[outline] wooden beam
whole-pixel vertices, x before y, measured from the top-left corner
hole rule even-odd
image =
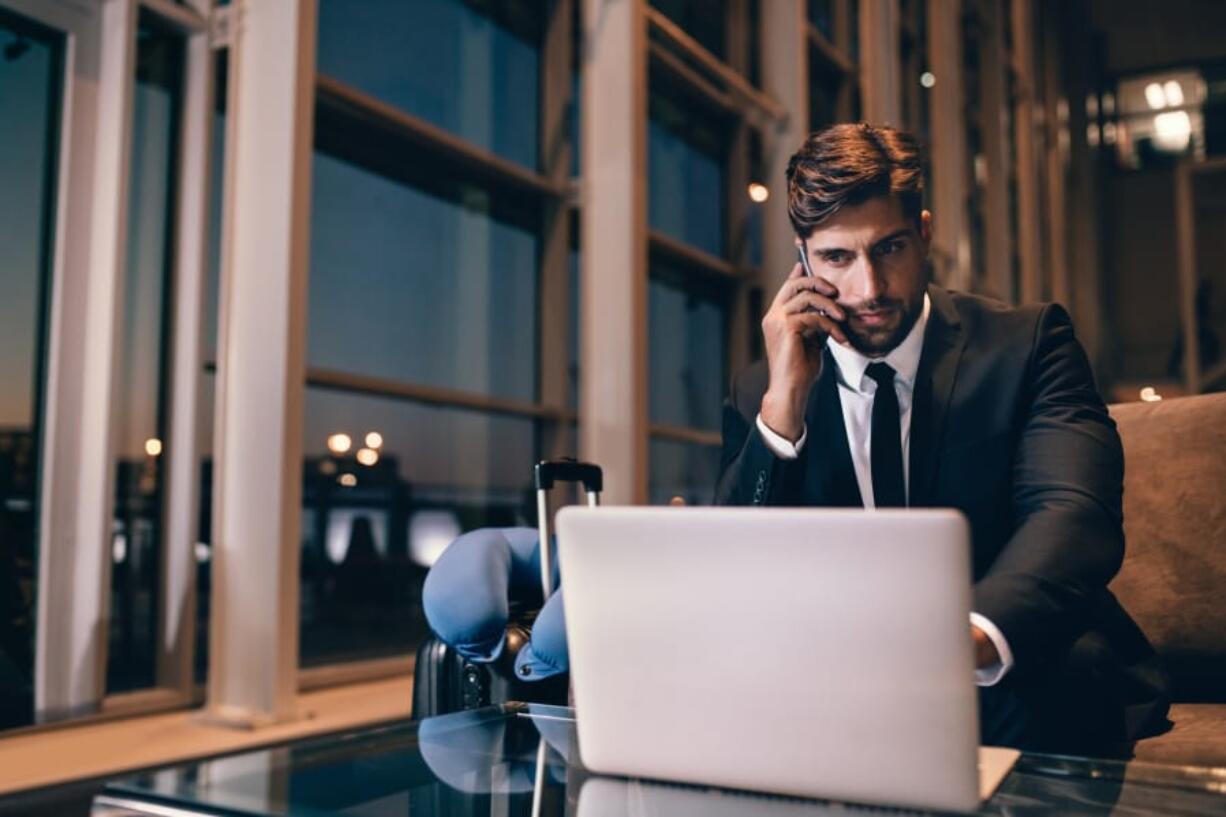
[[[403,139],[407,148],[415,145],[427,148],[433,155],[461,165],[482,177],[531,193],[562,199],[566,198],[568,191],[566,180],[550,178],[476,146],[435,125],[326,75],[319,75],[316,80],[317,104],[322,108],[351,118],[366,125],[384,129]]]
[[[314,0],[263,0],[246,5],[230,51],[229,126],[227,142],[215,434],[210,652],[205,719],[246,729],[297,718],[300,538],[311,172],[315,85],[316,4]]]
[[[308,386],[390,399],[395,399],[444,408],[466,409],[481,413],[567,422],[576,420],[576,412],[560,405],[525,402],[455,389],[403,382],[384,378],[320,368],[307,368],[305,381]]]
[[[722,436],[720,432],[654,423],[649,426],[649,432],[652,437],[674,441],[714,447],[722,446]]]
[[[670,261],[706,275],[723,279],[735,279],[741,276],[737,268],[733,263],[699,249],[657,230],[652,229],[648,232],[650,251]]]
[[[786,109],[770,94],[754,87],[746,78],[712,53],[661,12],[645,4],[642,11],[652,28],[700,65],[723,81],[736,96],[776,123],[784,121],[788,115]]]
[[[932,257],[938,282],[950,288],[968,290],[971,285],[970,243],[966,207],[968,179],[962,77],[961,18],[957,4],[933,2],[929,4],[928,49],[931,68],[936,80],[932,95],[930,112],[931,164],[930,182],[932,192],[933,228]]]
[[[899,17],[898,0],[865,0],[861,3],[859,32],[862,72],[862,107],[864,120],[876,125],[902,126],[899,51]]]
[[[641,504],[647,501],[647,100],[647,10],[644,0],[608,3],[603,0],[583,0],[584,46],[581,137],[584,166],[584,192],[581,216],[581,348],[580,453],[583,458],[600,463],[605,470],[605,501],[609,504]]]

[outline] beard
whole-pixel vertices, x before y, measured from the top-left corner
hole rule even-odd
[[[912,305],[895,299],[880,299],[863,305],[853,312],[849,310],[849,317],[842,325],[850,345],[862,354],[869,357],[880,357],[889,353],[905,339],[922,313],[923,307],[923,292]],[[882,315],[882,322],[869,324],[857,319],[856,314],[867,311],[876,312]]]

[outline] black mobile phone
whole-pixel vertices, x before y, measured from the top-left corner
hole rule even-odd
[[[797,249],[800,260],[806,276],[810,277],[814,277],[807,254],[807,242],[803,242]]]

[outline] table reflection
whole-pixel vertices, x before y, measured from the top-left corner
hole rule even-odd
[[[753,814],[768,817],[801,817],[883,811],[875,808],[649,781],[606,778],[588,773],[579,758],[573,713],[569,709],[539,705],[513,704],[414,722],[398,722],[141,774],[110,784],[95,805],[95,817],[131,817],[137,815],[306,815],[489,817],[637,817]],[[1226,814],[1226,770],[1024,754],[999,789],[977,812],[982,815],[1071,814],[1083,815]]]

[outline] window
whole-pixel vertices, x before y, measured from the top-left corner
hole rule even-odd
[[[33,670],[40,506],[39,487],[46,335],[53,246],[63,58],[63,35],[0,8],[0,94],[5,112],[0,118],[0,252],[0,414],[0,728],[30,724],[34,715]]]
[[[740,53],[738,66],[724,64],[722,72],[705,63],[715,85],[657,49],[652,52],[648,129],[648,220],[651,234],[648,312],[649,501],[660,505],[679,497],[691,504],[710,503],[718,470],[721,408],[730,374],[732,343],[744,343],[745,338],[732,338],[732,309],[746,308],[744,279],[761,257],[760,210],[750,199],[749,183],[760,176],[762,138],[745,121],[746,111],[721,89],[730,74],[751,75],[753,46]],[[670,19],[707,46],[685,17],[688,5],[655,3]],[[750,25],[752,7],[738,4],[739,19],[727,23],[742,31]],[[670,52],[685,60],[695,56],[673,37]]]
[[[725,244],[725,204],[724,167],[726,147],[721,125],[716,118],[679,94],[659,87],[654,89],[650,101],[648,132],[649,172],[649,223],[651,227],[714,256],[723,256]]]
[[[128,231],[119,363],[114,411],[118,426],[116,438],[115,511],[112,545],[110,638],[106,686],[111,693],[155,685],[160,576],[164,534],[164,473],[162,452],[166,446],[167,375],[170,300],[172,296],[175,177],[183,77],[184,45],[182,37],[159,26],[157,19],[141,11],[136,38],[136,80],[133,97],[128,196]]]
[[[1134,169],[1172,164],[1180,157],[1202,159],[1206,156],[1205,144],[1204,107],[1207,96],[1206,84],[1200,71],[1191,68],[1126,78],[1119,81],[1116,96],[1119,112],[1116,130],[1117,160],[1121,166]]]
[[[420,592],[427,570],[445,546],[462,531],[479,527],[534,524],[534,504],[530,478],[537,447],[532,420],[427,405],[311,387],[307,393],[302,539],[301,662],[304,666],[409,653],[428,632],[421,609]],[[348,448],[338,442],[338,435],[349,437]]]
[[[489,525],[536,524],[530,466],[542,455],[542,430],[557,431],[557,418],[541,402],[543,236],[554,227],[571,233],[569,213],[552,205],[563,193],[538,173],[542,11],[536,2],[343,3],[324,0],[320,9],[318,100],[313,168],[303,505],[300,663],[303,667],[410,654],[427,632],[420,605],[421,582],[440,550],[462,531]],[[573,241],[560,271],[572,295],[550,309],[560,313],[574,302],[578,263]],[[577,349],[572,331],[570,348],[560,350],[567,395],[573,395]]]
[[[810,130],[816,130],[840,121],[854,121],[860,119],[860,98],[857,75],[858,43],[858,0],[808,0],[809,77],[809,104]]]
[[[727,383],[725,343],[726,331],[726,310],[719,289],[712,287],[705,292],[693,282],[685,283],[685,276],[673,269],[656,263],[649,289],[649,335],[651,352],[650,363],[649,416],[652,423],[715,431],[720,429],[720,409]]]
[[[532,401],[536,390],[535,360],[538,217],[531,211],[505,206],[499,192],[443,177],[430,178],[426,167],[400,168],[423,184],[406,183],[318,151],[314,163],[310,304],[308,322],[309,366]],[[414,165],[427,165],[425,154]]]
[[[538,167],[539,73],[542,8],[538,0],[471,3],[454,0],[406,3],[401,0],[321,0],[319,7],[318,71],[448,131],[478,147],[530,168]]]
[[[651,4],[698,43],[717,57],[724,57],[726,49],[726,12],[724,0],[651,0]]]
[[[704,288],[672,269],[656,263],[649,289],[649,418],[654,432],[649,448],[649,502],[663,504],[680,495],[688,504],[709,504],[718,468],[720,413],[728,382],[726,344],[728,331],[726,306],[719,288]]]

